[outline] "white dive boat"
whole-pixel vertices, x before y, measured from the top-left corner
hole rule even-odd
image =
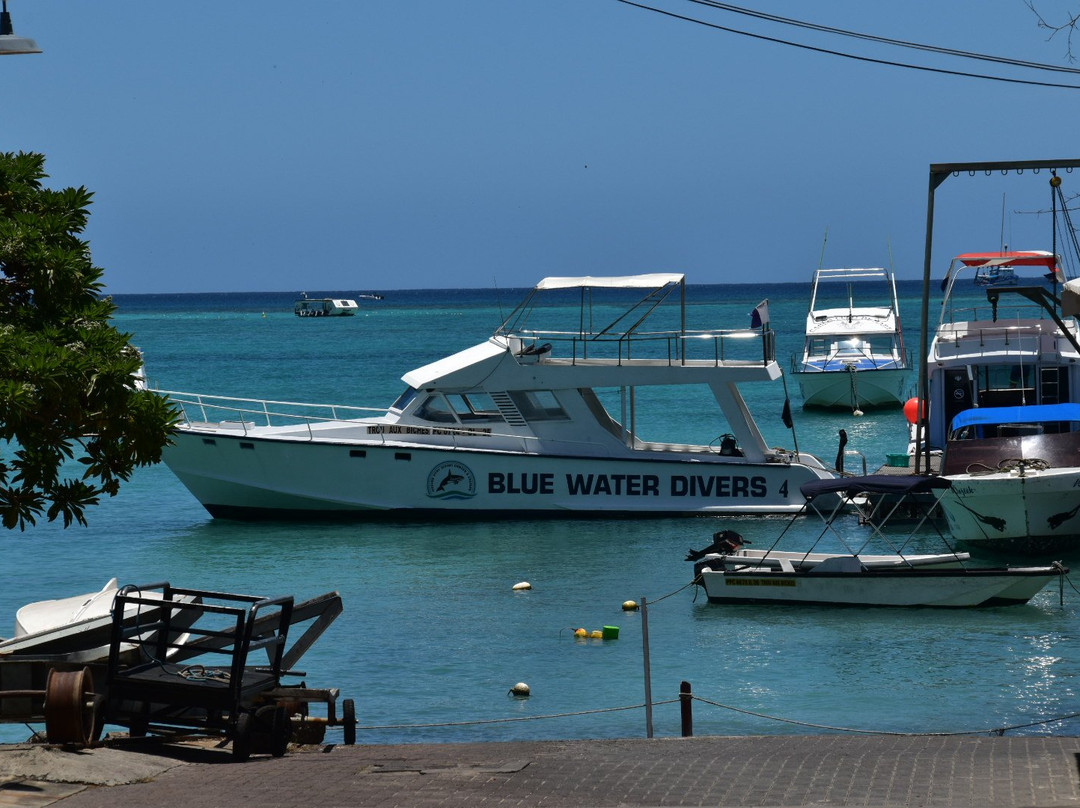
[[[940,318],[927,355],[929,411],[926,442],[931,451],[945,449],[949,426],[960,412],[977,407],[1012,407],[1080,401],[1080,327],[1074,317],[1061,312],[1057,294],[1065,278],[1059,257],[1047,251],[1007,251],[963,254],[954,258],[942,286],[945,292]],[[991,268],[1013,270],[1017,284],[983,287],[972,279]]]
[[[842,408],[858,411],[868,408],[898,406],[904,401],[912,367],[904,347],[894,274],[881,268],[816,269],[813,278],[809,310],[806,322],[804,349],[801,358],[792,357],[792,367],[807,407]],[[842,299],[837,294],[841,282],[845,284]]]
[[[295,301],[294,308],[294,314],[299,317],[353,316],[359,307],[356,301],[352,299],[324,298],[308,298],[304,292],[301,298]]]
[[[723,542],[724,552],[691,551],[686,559],[695,561],[695,583],[703,587],[710,603],[757,602],[839,605],[963,607],[1024,604],[1055,578],[1060,580],[1069,571],[1059,563],[1046,566],[989,568],[969,565],[969,554],[955,552],[944,537],[937,534],[947,553],[905,553],[915,533],[930,520],[918,520],[910,536],[898,546],[883,530],[891,514],[909,515],[913,507],[921,507],[924,517],[938,496],[949,489],[950,481],[940,477],[880,475],[808,482],[801,487],[808,507],[824,519],[826,528],[804,553],[776,550],[786,530],[767,551],[749,551],[739,547],[741,537]],[[859,527],[869,525],[872,535],[858,538],[858,546],[843,534],[837,518],[849,508],[857,510]],[[834,536],[846,552],[814,552],[826,535]],[[894,552],[872,555],[864,551],[874,542],[883,544]]]
[[[405,374],[406,390],[388,410],[294,404],[163,391],[184,413],[163,460],[212,515],[236,519],[331,515],[358,518],[456,514],[473,519],[497,515],[756,514],[798,511],[801,483],[834,475],[815,457],[772,447],[762,436],[739,390],[739,383],[779,381],[782,373],[774,357],[774,336],[767,324],[755,329],[687,330],[684,277],[680,273],[619,277],[548,278],[540,282],[489,340]],[[690,407],[693,385],[719,407],[708,434],[721,436],[700,444],[665,442],[641,437],[638,408],[648,389],[670,388],[661,415],[667,430],[685,429],[684,418],[670,407]],[[553,319],[550,330],[533,330],[531,319]]]
[[[953,420],[942,461],[941,473],[953,483],[939,503],[954,537],[965,542],[1033,553],[1080,547],[1080,410],[1078,403],[1008,407],[982,407],[961,412]]]

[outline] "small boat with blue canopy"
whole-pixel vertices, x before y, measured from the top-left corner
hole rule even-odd
[[[1003,407],[982,407],[965,410],[953,417],[942,463],[942,474],[953,483],[940,502],[953,536],[963,542],[1036,553],[1080,547],[1080,419],[1080,403],[1064,403]]]

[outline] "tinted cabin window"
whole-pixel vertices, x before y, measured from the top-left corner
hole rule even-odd
[[[416,413],[419,418],[429,421],[441,423],[455,423],[455,418],[446,400],[440,395],[432,395],[427,398],[417,410]]]
[[[527,421],[568,420],[568,416],[553,393],[546,390],[539,391],[514,391],[509,394],[517,409]]]
[[[503,422],[503,418],[491,397],[485,393],[470,393],[466,394],[453,394],[446,397],[458,417],[463,423],[488,422]]]
[[[405,409],[411,401],[415,398],[417,393],[416,389],[410,387],[403,392],[391,406],[391,409],[395,409],[401,411]]]

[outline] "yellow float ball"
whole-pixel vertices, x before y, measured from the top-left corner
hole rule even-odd
[[[631,600],[626,600],[622,605],[622,609],[625,611],[632,611],[638,609],[638,602]]]
[[[586,637],[588,633],[585,628],[579,628],[575,630],[574,635],[576,637]]]
[[[593,630],[589,636],[595,639],[603,639],[603,632],[600,630]]]

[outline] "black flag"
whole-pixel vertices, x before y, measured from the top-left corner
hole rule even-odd
[[[785,402],[783,408],[781,417],[784,424],[789,429],[793,427],[793,423],[791,414],[790,401],[789,399],[785,398]]]

